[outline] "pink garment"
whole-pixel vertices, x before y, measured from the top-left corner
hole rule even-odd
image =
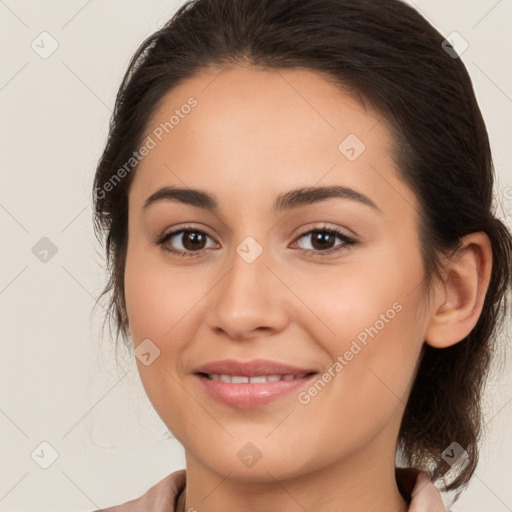
[[[185,486],[186,480],[186,470],[182,469],[172,473],[150,488],[143,496],[120,505],[93,512],[176,512],[176,503],[179,495]],[[410,501],[408,512],[446,512],[439,490],[431,482],[427,473],[413,468],[396,468],[395,474],[399,489],[406,499]]]

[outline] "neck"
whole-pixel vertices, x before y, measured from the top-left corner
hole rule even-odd
[[[217,511],[232,512],[243,510],[247,512],[275,511],[286,512],[302,512],[306,510],[325,512],[336,510],[340,512],[407,512],[408,504],[399,491],[395,477],[394,452],[393,457],[386,459],[386,463],[382,463],[382,457],[378,460],[367,458],[365,463],[357,463],[353,458],[303,474],[294,477],[279,480],[276,474],[268,479],[255,481],[250,481],[235,477],[231,471],[224,475],[213,472],[187,453],[187,482],[185,490],[180,496],[177,507],[178,512],[190,511],[211,512]]]

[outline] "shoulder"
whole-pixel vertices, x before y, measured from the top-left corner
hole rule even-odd
[[[93,511],[95,512],[174,512],[175,508],[175,503],[180,491],[184,488],[186,480],[186,469],[181,469],[170,474],[153,486],[140,497],[129,501],[119,505]]]

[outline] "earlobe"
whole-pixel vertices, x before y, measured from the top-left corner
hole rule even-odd
[[[476,232],[466,236],[461,240],[462,244],[459,250],[445,265],[445,281],[437,288],[435,299],[432,304],[430,321],[425,336],[426,343],[436,348],[445,348],[455,344],[462,340],[469,334],[476,324],[481,314],[491,275],[492,265],[492,248],[488,235],[483,232]]]

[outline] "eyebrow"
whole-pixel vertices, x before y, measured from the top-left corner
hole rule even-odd
[[[349,187],[337,186],[323,186],[321,187],[310,187],[294,189],[279,195],[274,202],[273,209],[274,213],[292,210],[330,199],[335,198],[351,200],[367,206],[382,214],[382,210],[367,196]],[[204,191],[196,189],[186,188],[182,188],[175,186],[166,186],[157,190],[146,199],[142,209],[146,211],[150,205],[163,201],[176,201],[181,203],[190,205],[213,212],[218,212],[219,207],[218,202],[215,196]]]

